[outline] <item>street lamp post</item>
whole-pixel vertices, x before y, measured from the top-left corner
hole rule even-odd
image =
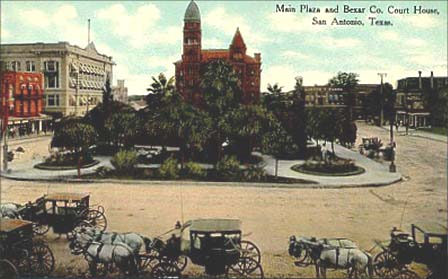
[[[384,99],[383,82],[383,77],[387,76],[387,73],[378,73],[381,79],[380,97],[380,127],[382,127],[384,119]]]

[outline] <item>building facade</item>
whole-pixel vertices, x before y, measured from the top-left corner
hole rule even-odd
[[[342,88],[338,88],[332,87],[328,85],[316,85],[312,86],[304,86],[305,94],[305,106],[330,107],[334,108],[341,107],[345,107],[345,96],[346,92]],[[364,119],[366,116],[365,107],[365,103],[368,95],[373,91],[379,88],[380,84],[357,84],[353,90],[354,97],[353,116],[354,119]]]
[[[128,88],[124,86],[125,80],[117,80],[117,85],[112,87],[112,92],[113,100],[118,101],[124,103],[128,103]]]
[[[43,75],[40,73],[34,73],[5,71],[0,73],[0,97],[1,101],[0,114],[2,119],[2,123],[8,122],[8,135],[11,137],[23,136],[35,133],[45,132],[51,129],[51,117],[43,114],[43,94],[44,96]]]
[[[97,104],[102,101],[102,91],[105,81],[108,77],[112,80],[112,72],[113,64],[112,57],[98,53],[93,43],[89,43],[86,48],[81,48],[65,42],[58,43],[7,44],[1,44],[1,56],[0,67],[3,71],[7,70],[12,71],[33,73],[38,72],[43,73],[44,81],[44,96],[43,103],[45,113],[56,117],[60,117],[70,115],[83,115]]]
[[[408,77],[398,80],[397,84],[396,103],[397,114],[396,115],[396,121],[404,125],[414,128],[429,126],[430,124],[429,118],[430,112],[425,106],[424,102],[425,94],[431,94],[431,90],[437,90],[448,85],[448,77],[434,77],[432,70],[429,77],[422,77],[422,72],[418,71],[418,77]]]
[[[183,40],[183,48],[182,59],[174,63],[175,65],[176,88],[185,99],[195,104],[200,104],[202,99],[200,88],[200,75],[201,67],[208,62],[215,60],[224,60],[232,65],[237,74],[239,75],[241,87],[243,92],[243,104],[259,102],[260,92],[261,58],[261,54],[255,53],[253,58],[245,53],[247,49],[242,36],[238,28],[228,49],[202,49],[202,43],[201,20],[199,9],[195,2],[191,1],[188,6],[184,17]]]

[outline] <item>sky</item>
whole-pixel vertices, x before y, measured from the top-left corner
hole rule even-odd
[[[417,2],[391,1],[373,2],[369,1],[196,1],[201,11],[202,48],[228,48],[238,26],[248,48],[247,53],[261,52],[262,62],[261,91],[266,91],[267,84],[278,84],[286,90],[294,86],[296,76],[302,76],[305,85],[324,84],[339,71],[358,73],[360,83],[380,83],[378,73],[388,73],[384,80],[395,85],[397,79],[409,76],[418,76],[417,70],[423,71],[423,76],[429,76],[432,70],[436,76],[447,76],[447,3],[443,1],[421,1]],[[113,71],[114,79],[124,79],[130,95],[145,94],[152,77],[162,72],[169,76],[175,75],[173,62],[181,59],[183,18],[189,1],[66,1],[57,2],[1,1],[1,43],[66,42],[83,47],[87,45],[87,21],[91,18],[91,38],[99,52],[111,56],[116,64]],[[364,22],[364,26],[353,26],[329,25],[335,19],[358,19]],[[393,26],[370,26],[369,16],[392,22]],[[438,14],[413,14],[414,5],[437,10]],[[321,8],[321,13],[300,12],[301,4]],[[297,8],[295,13],[276,12],[276,4]],[[366,9],[364,13],[343,13],[344,5]],[[409,8],[411,14],[390,14],[387,10],[391,7],[404,9]],[[328,25],[312,25],[313,17],[326,20]],[[338,14],[325,13],[323,9],[339,6]],[[371,6],[382,9],[382,14],[370,13]]]

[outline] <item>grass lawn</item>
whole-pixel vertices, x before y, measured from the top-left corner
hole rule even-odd
[[[424,128],[418,129],[426,132],[428,132],[441,135],[447,135],[447,128],[443,127],[433,127],[429,128]]]

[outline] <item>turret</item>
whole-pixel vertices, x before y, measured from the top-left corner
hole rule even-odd
[[[232,42],[230,46],[230,56],[234,59],[242,59],[245,54],[247,49],[241,34],[239,30],[239,28],[237,28],[236,32],[233,38]]]
[[[201,47],[201,25],[200,12],[198,7],[196,3],[192,0],[189,4],[186,10],[184,17],[183,43],[184,61],[191,61],[198,62],[200,61]]]

